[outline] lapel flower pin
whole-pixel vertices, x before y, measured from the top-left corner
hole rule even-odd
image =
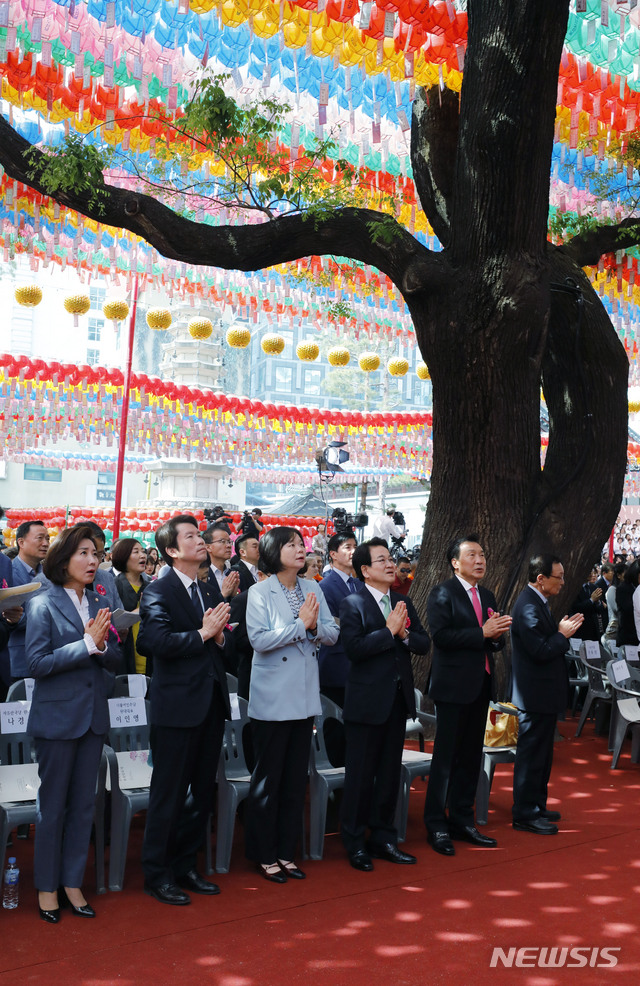
[[[8,588],[8,585],[6,579],[3,579],[1,584],[1,588],[3,589]]]
[[[103,585],[99,584],[98,583],[95,587],[95,591],[101,595],[104,596],[106,595],[106,589]]]

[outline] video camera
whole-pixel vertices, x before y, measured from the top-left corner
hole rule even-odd
[[[368,523],[368,515],[365,513],[352,514],[347,512],[345,508],[338,507],[333,510],[331,517],[336,533],[342,534],[347,533],[354,534],[354,528],[364,528]]]

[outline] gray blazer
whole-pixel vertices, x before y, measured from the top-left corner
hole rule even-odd
[[[111,681],[105,670],[117,667],[123,658],[119,646],[111,633],[105,654],[90,655],[84,641],[84,628],[78,612],[63,587],[52,584],[48,590],[35,597],[29,604],[29,616],[26,631],[25,650],[29,674],[36,679],[27,730],[30,735],[47,739],[77,739],[90,729],[98,735],[106,734],[109,727],[107,699]],[[104,599],[92,590],[87,590],[90,616],[94,618],[105,605]]]
[[[320,588],[315,581],[297,578],[305,597],[312,591],[320,602],[316,635],[312,640],[300,618],[295,618],[276,574],[267,580],[248,589],[246,621],[248,639],[254,650],[249,697],[249,715],[253,718],[266,721],[299,720],[320,714],[321,710],[319,685],[318,652],[320,644],[332,645],[338,639],[339,629],[333,618]]]

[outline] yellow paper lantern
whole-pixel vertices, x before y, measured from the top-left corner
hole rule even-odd
[[[329,364],[337,367],[346,366],[350,360],[350,354],[348,348],[337,346],[328,351],[327,357]]]
[[[156,307],[148,310],[146,316],[146,320],[149,327],[153,330],[165,330],[169,328],[172,322],[172,317],[170,312],[166,309]]]
[[[34,284],[28,284],[16,288],[14,294],[16,301],[21,305],[27,307],[36,307],[42,300],[43,294],[41,288]]]
[[[210,337],[213,331],[213,325],[210,319],[203,317],[195,317],[188,322],[188,330],[191,337],[197,340],[206,339]]]
[[[430,380],[430,373],[428,368],[426,364],[421,362],[416,365],[416,374],[420,380]]]
[[[372,372],[377,370],[380,365],[380,358],[375,352],[365,352],[360,355],[358,362],[360,369],[365,372]]]
[[[640,411],[640,401],[629,401],[628,405],[628,409],[629,413],[636,413]]]
[[[319,354],[319,347],[314,341],[305,341],[298,344],[296,348],[296,354],[299,360],[307,362],[312,362],[316,360]]]
[[[390,360],[387,365],[388,372],[393,376],[398,377],[404,376],[408,372],[409,366],[409,361],[402,357],[395,357]]]
[[[114,299],[105,302],[103,306],[103,313],[105,317],[115,323],[126,319],[129,313],[129,305],[125,300],[119,299]]]
[[[65,298],[63,303],[66,311],[73,315],[73,322],[74,326],[78,326],[78,316],[82,314],[86,314],[89,310],[91,306],[91,300],[89,295],[83,294],[69,295]]]
[[[264,335],[261,341],[261,349],[268,355],[273,355],[282,353],[285,347],[285,341],[284,337],[278,334],[273,333]]]
[[[226,332],[226,340],[229,346],[233,348],[245,348],[250,344],[251,338],[251,334],[249,328],[238,326],[233,326]]]

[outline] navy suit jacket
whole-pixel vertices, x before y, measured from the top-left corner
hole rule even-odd
[[[369,724],[383,724],[390,715],[397,692],[397,682],[400,681],[408,712],[412,718],[416,714],[414,686],[411,662],[411,652],[425,654],[429,652],[430,640],[410,599],[391,591],[390,595],[392,608],[400,601],[406,604],[410,621],[408,645],[400,641],[386,626],[386,620],[377,602],[369,590],[364,585],[361,592],[349,594],[342,602],[340,610],[340,631],[345,652],[350,662],[343,714],[345,720]]]
[[[109,727],[107,699],[114,681],[106,671],[116,668],[122,660],[121,650],[113,634],[108,637],[106,653],[90,655],[84,640],[84,626],[77,610],[63,587],[51,584],[48,591],[40,593],[29,602],[29,616],[26,633],[26,649],[29,675],[36,678],[27,730],[30,735],[53,740],[74,739],[84,735],[90,729],[98,735],[106,734]],[[86,588],[90,617],[94,618],[105,605],[104,601],[95,591]]]
[[[320,687],[331,687],[344,688],[350,667],[350,663],[344,651],[341,636],[337,642],[330,646],[322,645],[319,652]],[[339,618],[342,601],[351,594],[348,586],[343,578],[335,571],[331,571],[318,583],[328,604],[330,612],[334,618]],[[358,581],[357,592],[361,591],[363,584]]]
[[[220,684],[227,718],[231,718],[228,690],[222,649],[210,639],[204,642],[198,630],[202,627],[202,614],[197,611],[186,588],[173,569],[165,577],[154,581],[145,588],[140,601],[141,625],[137,640],[137,648],[140,654],[153,657],[153,674],[149,690],[151,706],[151,721],[153,725],[180,727],[196,727],[204,721],[210,708],[216,679]],[[207,582],[200,581],[199,586],[205,609],[216,607],[220,601]],[[226,630],[224,647],[233,646]]]
[[[558,631],[557,624],[548,607],[534,590],[527,586],[517,599],[512,612],[511,638],[512,642],[512,703],[523,711],[536,713],[555,713],[565,711],[568,701],[568,670],[564,656],[570,647],[569,640]]]
[[[470,704],[480,695],[484,683],[485,665],[485,654],[489,659],[492,683],[494,678],[494,669],[492,653],[504,647],[504,637],[494,640],[485,638],[468,594],[456,576],[432,589],[427,602],[427,617],[433,641],[433,656],[429,689],[429,696],[435,701]],[[494,594],[478,585],[484,623],[488,617],[488,609],[498,610]]]

